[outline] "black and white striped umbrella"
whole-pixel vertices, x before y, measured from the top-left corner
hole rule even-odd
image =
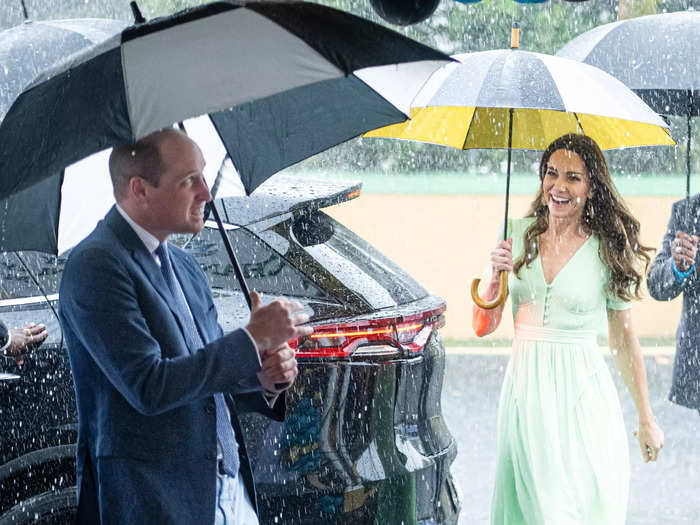
[[[1,122],[13,102],[37,76],[67,57],[87,47],[98,45],[123,30],[128,25],[122,21],[103,19],[71,19],[37,22],[29,21],[0,33],[0,118]],[[42,181],[37,185],[16,193],[0,202],[0,251],[46,248],[57,245],[56,232],[57,211],[61,198],[61,177],[52,177]],[[43,232],[36,237],[27,236],[28,231]],[[39,205],[35,200],[36,196],[42,197]]]
[[[237,169],[247,193],[281,169],[371,129],[404,120],[413,96],[433,71],[451,58],[386,28],[350,14],[321,5],[302,2],[225,2],[212,3],[129,28],[99,45],[83,50],[38,77],[17,99],[0,124],[0,199],[49,177],[60,175],[66,166],[113,145],[135,141],[159,129],[207,113]]]
[[[691,118],[700,116],[700,60],[697,53],[700,48],[700,12],[690,11],[682,11],[640,17],[607,24],[594,28],[580,35],[565,45],[556,55],[576,60],[595,66],[612,75],[634,91],[659,114],[686,116],[687,123],[686,172],[686,198],[690,198],[690,184]]]
[[[124,29],[127,24],[116,20],[88,18],[48,21],[27,21],[15,27],[0,32],[0,107],[0,121],[19,94],[41,73],[67,57],[89,46],[101,43]]]

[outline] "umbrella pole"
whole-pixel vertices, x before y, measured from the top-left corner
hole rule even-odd
[[[691,163],[690,159],[691,143],[691,117],[689,113],[687,116],[687,137],[686,160],[686,196],[688,200],[690,197],[690,183]]]
[[[233,266],[237,278],[239,282],[249,308],[252,309],[252,302],[250,296],[250,292],[244,277],[239,263],[232,248],[231,244],[216,206],[213,201],[207,205],[210,209],[213,216],[216,222],[226,250]]]
[[[206,204],[205,218],[209,216],[209,211],[213,215],[218,227],[224,245],[235,272],[248,306],[252,311],[252,302],[250,296],[250,291],[242,272],[241,268],[232,247],[224,226],[214,202],[214,196],[212,193],[212,201]],[[182,122],[178,122],[178,128],[187,136],[187,132]],[[217,177],[221,174],[220,170]]]
[[[490,301],[486,301],[481,298],[478,293],[478,287],[481,279],[473,279],[471,287],[471,295],[473,300],[477,306],[483,309],[493,309],[503,304],[507,296],[508,290],[508,272],[501,271],[499,278],[499,288],[496,297]],[[507,168],[506,191],[503,239],[506,240],[508,232],[508,218],[509,198],[512,148],[512,134],[514,109],[509,107],[508,143],[507,156]]]
[[[249,310],[252,310],[252,302],[250,296],[250,292],[237,259],[231,245],[230,240],[225,230],[218,211],[213,200],[206,205],[210,208],[217,224],[226,250],[234,268],[235,273],[245,297]],[[276,390],[281,391],[289,387],[290,383],[275,383],[274,387]]]
[[[507,173],[506,188],[505,203],[504,226],[503,240],[507,240],[508,220],[509,199],[511,164],[512,142],[512,136],[513,118],[514,108],[509,108],[509,123],[508,138],[507,161]]]
[[[688,232],[694,231],[693,225],[690,224],[690,186],[691,164],[691,160],[690,156],[691,150],[691,132],[692,96],[692,91],[689,90],[687,94],[687,104],[688,108],[687,119],[687,136],[686,159],[686,221]]]

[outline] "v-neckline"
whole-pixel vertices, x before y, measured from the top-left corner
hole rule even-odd
[[[542,256],[541,249],[538,257],[539,261],[541,276],[545,286],[550,287],[554,284],[559,275],[565,270],[589,241],[589,240],[594,236],[591,233],[569,258],[554,276],[551,281],[548,283],[544,272],[544,268],[542,262]]]

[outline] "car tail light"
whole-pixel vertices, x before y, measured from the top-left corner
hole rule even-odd
[[[422,352],[433,331],[443,326],[445,306],[444,304],[438,308],[420,313],[397,317],[363,320],[314,326],[314,333],[291,343],[295,349],[299,358],[318,357],[331,357],[340,358],[353,356],[392,356],[416,354]]]

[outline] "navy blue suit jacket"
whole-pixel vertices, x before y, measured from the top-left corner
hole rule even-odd
[[[691,408],[700,408],[700,252],[696,258],[694,271],[679,284],[676,280],[672,267],[671,244],[679,230],[692,235],[700,235],[700,195],[695,195],[688,200],[684,199],[673,204],[670,220],[663,240],[663,244],[652,265],[647,276],[647,285],[651,296],[660,301],[670,301],[682,293],[683,297],[682,315],[676,333],[676,351],[671,390],[669,398],[672,402]]]
[[[224,337],[204,273],[193,258],[170,244],[171,261],[205,344],[203,348],[187,349],[180,314],[169,307],[174,301],[156,262],[127,222],[114,207],[92,233],[75,248],[67,261],[60,289],[60,316],[72,367],[79,418],[77,468],[79,494],[78,523],[96,524],[205,524],[214,522],[217,447],[214,392],[235,393],[236,400],[227,395],[241,456],[241,475],[254,502],[254,486],[236,414],[249,408],[281,420],[284,414],[284,396],[279,397],[273,409],[267,406],[255,375],[260,369],[258,360],[245,359],[253,345],[246,333],[239,329]]]

